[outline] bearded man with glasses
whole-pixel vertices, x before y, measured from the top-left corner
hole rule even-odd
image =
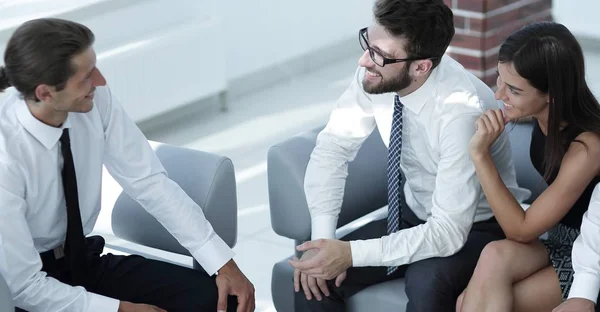
[[[374,6],[374,24],[359,31],[359,42],[364,51],[351,84],[339,100],[326,127],[319,135],[306,172],[305,191],[312,221],[312,240],[297,247],[304,252],[301,258],[293,260],[297,311],[307,308],[313,311],[344,311],[346,299],[367,286],[404,277],[408,299],[407,311],[454,311],[456,299],[467,285],[482,250],[487,243],[504,238],[503,232],[494,218],[483,193],[468,152],[469,141],[476,131],[474,124],[484,111],[499,107],[491,89],[454,60],[444,54],[454,35],[453,12],[440,0],[376,0]],[[338,240],[334,238],[343,197],[348,162],[352,160],[363,142],[376,127],[388,149],[388,216]],[[505,184],[518,201],[522,201],[529,197],[529,191],[518,188],[507,135],[502,135],[492,146],[492,156]]]

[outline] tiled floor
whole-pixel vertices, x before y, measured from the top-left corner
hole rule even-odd
[[[292,241],[278,236],[271,230],[268,203],[266,172],[266,155],[269,147],[295,134],[324,124],[335,101],[348,85],[356,67],[357,57],[343,60],[314,72],[285,81],[271,87],[240,98],[230,100],[230,110],[226,113],[209,111],[190,116],[174,125],[146,133],[149,139],[222,154],[231,158],[235,164],[238,187],[239,223],[239,236],[235,260],[256,287],[257,311],[273,311],[270,289],[271,270],[273,263],[291,254],[293,246]],[[600,51],[586,52],[589,82],[596,94],[600,95]],[[143,248],[114,239],[109,239],[113,244],[129,246],[132,250],[147,252],[158,257],[163,257],[179,263],[189,263],[189,259],[181,256],[175,256]],[[110,232],[109,220],[110,210],[104,208],[98,223],[97,231],[105,233]],[[114,201],[114,185],[105,186],[104,207],[111,206]]]

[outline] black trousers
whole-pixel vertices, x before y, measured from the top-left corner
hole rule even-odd
[[[144,258],[136,255],[128,256],[118,256],[110,254],[100,256],[104,247],[104,239],[99,236],[87,237],[88,250],[86,274],[86,278],[84,286],[88,291],[123,301],[154,305],[171,312],[180,311],[217,311],[218,293],[215,278],[210,276],[205,272],[191,269],[168,263]],[[43,257],[43,270],[50,276],[62,282],[72,285],[67,262],[63,259],[57,260],[49,260],[48,257]],[[227,311],[236,311],[237,305],[237,298],[229,295]]]
[[[426,259],[407,265],[399,267],[392,275],[387,276],[387,267],[361,267],[348,269],[347,277],[339,288],[334,285],[335,279],[327,282],[330,293],[329,297],[323,296],[323,301],[307,300],[302,290],[295,294],[296,311],[345,311],[345,300],[370,285],[404,277],[406,294],[409,300],[406,311],[411,312],[454,312],[457,298],[467,286],[478,260],[480,253],[489,242],[505,238],[504,233],[494,218],[490,220],[474,224],[465,245],[459,252],[452,256]],[[341,240],[349,240],[377,238],[387,235],[387,221],[384,219],[370,224],[346,236]],[[410,209],[405,209],[401,229],[405,229],[424,223],[415,216]]]

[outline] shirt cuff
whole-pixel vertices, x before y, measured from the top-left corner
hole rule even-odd
[[[323,215],[319,215],[321,216],[316,216],[311,219],[311,236],[312,240],[321,239],[335,239],[335,231],[337,226],[338,216]]]
[[[382,253],[381,254],[382,247],[381,249],[382,239],[370,239],[368,240],[362,240],[350,241],[351,252],[352,256],[352,266],[355,267],[378,266],[383,266]]]
[[[119,308],[120,302],[119,300],[107,297],[93,293],[89,293],[91,296],[88,312],[102,312],[106,311],[117,312]]]
[[[215,233],[201,248],[192,253],[193,256],[207,273],[211,276],[215,274],[218,270],[230,260],[232,259],[235,254],[231,248]]]
[[[582,298],[587,299],[596,303],[598,295],[600,288],[600,277],[597,275],[583,272],[577,273],[576,271],[573,283],[570,290],[568,298]]]

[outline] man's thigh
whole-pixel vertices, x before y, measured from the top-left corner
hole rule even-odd
[[[475,224],[472,229],[463,248],[454,255],[447,257],[439,257],[422,260],[409,265],[405,273],[406,291],[410,301],[417,303],[420,301],[433,303],[438,299],[447,305],[449,300],[454,301],[466,287],[472,275],[482,250],[489,242],[505,238],[499,225],[495,221]]]
[[[109,254],[104,256],[93,258],[89,274],[89,290],[96,293],[124,301],[154,305],[169,311],[216,311],[218,295],[215,278],[207,275],[207,273],[164,262],[144,258],[140,256],[117,256]],[[228,311],[235,311],[237,304],[237,298],[230,296],[228,302]]]

